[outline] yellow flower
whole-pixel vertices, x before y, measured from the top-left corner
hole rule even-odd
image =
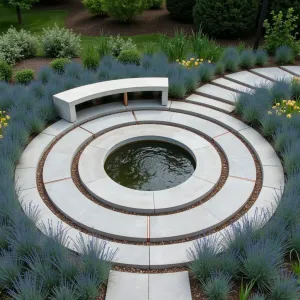
[[[176,59],[176,62],[179,62],[179,59]]]
[[[197,62],[195,62],[195,66],[198,66],[200,64]]]
[[[201,57],[200,61],[203,62],[203,59]]]
[[[198,62],[201,60],[197,59],[197,63]]]
[[[276,106],[272,106],[272,109],[276,109],[278,107]]]
[[[210,59],[209,61],[208,59],[208,63],[211,63]]]
[[[280,103],[276,103],[276,106],[279,107],[280,105]]]
[[[1,118],[1,121],[4,122],[6,121],[6,118]]]
[[[287,118],[291,118],[293,116],[291,114],[287,114],[286,116]]]
[[[2,124],[6,127],[8,126],[8,123],[6,123]]]
[[[9,120],[10,118],[9,114],[8,116],[7,114],[6,119]]]
[[[3,137],[3,135],[0,135],[0,139],[4,138]]]
[[[283,103],[286,103],[288,101],[286,100],[282,100]]]
[[[272,115],[272,111],[268,111],[268,115]]]
[[[194,61],[195,59],[196,58],[191,58],[190,61]]]

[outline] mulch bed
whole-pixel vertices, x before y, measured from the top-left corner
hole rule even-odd
[[[128,36],[159,33],[165,34],[169,36],[173,36],[176,29],[182,29],[185,33],[190,33],[197,30],[194,24],[183,23],[179,21],[172,19],[166,8],[144,11],[141,15],[137,16],[133,22],[129,24],[123,24],[111,17],[96,16],[89,13],[87,9],[83,5],[80,0],[65,0],[58,3],[54,3],[50,0],[47,1],[52,4],[48,4],[43,1],[35,6],[34,9],[39,10],[47,9],[58,10],[65,10],[69,12],[65,22],[66,27],[74,30],[74,31],[83,35],[93,36],[110,35],[121,35]],[[242,42],[250,46],[254,44],[254,36],[250,36],[245,38],[225,39],[218,40],[216,41],[222,45],[237,45]]]

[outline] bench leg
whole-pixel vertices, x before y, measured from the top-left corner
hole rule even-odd
[[[162,91],[162,104],[163,106],[167,106],[168,104],[168,90],[166,91]]]
[[[124,106],[128,106],[128,95],[126,91],[124,94],[124,96],[123,100]]]
[[[58,114],[61,118],[67,120],[65,121],[72,122],[70,123],[76,122],[77,118],[76,114],[76,110],[74,105],[70,105],[64,102],[54,98],[54,104],[56,108]]]

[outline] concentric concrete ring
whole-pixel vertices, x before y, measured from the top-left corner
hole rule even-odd
[[[36,179],[40,172],[38,165],[41,157],[50,148],[44,165],[43,176],[44,184],[49,198],[57,209],[76,224],[92,233],[99,233],[117,239],[109,243],[113,249],[119,248],[118,254],[115,258],[115,262],[121,265],[145,268],[160,268],[183,265],[189,261],[186,250],[194,247],[192,240],[169,244],[154,245],[150,244],[142,245],[120,243],[118,239],[130,241],[148,241],[159,242],[172,241],[188,237],[195,237],[200,233],[210,232],[209,236],[219,236],[226,230],[230,229],[230,225],[226,226],[226,221],[242,209],[252,193],[256,180],[256,170],[252,155],[242,140],[246,141],[251,146],[260,162],[263,173],[262,188],[257,199],[246,213],[248,218],[254,218],[257,211],[262,209],[272,210],[276,205],[276,196],[284,186],[284,176],[280,161],[272,148],[256,131],[229,115],[206,107],[182,102],[171,102],[166,110],[162,111],[160,106],[149,102],[132,102],[127,109],[118,104],[104,105],[79,113],[78,123],[74,125],[61,120],[48,128],[31,142],[24,152],[16,171],[16,183],[20,191],[21,203],[26,213],[29,201],[41,209],[41,221],[47,224],[50,220],[55,226],[61,221],[72,239],[69,247],[74,250],[73,240],[81,233],[84,239],[92,238],[87,232],[77,229],[62,221],[46,205],[38,189]],[[88,199],[78,190],[71,177],[71,165],[77,150],[90,141],[100,132],[109,131],[125,125],[143,126],[143,122],[164,124],[163,126],[178,125],[193,133],[200,132],[210,138],[222,148],[227,158],[229,166],[229,175],[222,189],[206,202],[191,209],[168,215],[147,216],[141,215],[131,215],[115,211],[96,204]],[[209,230],[225,224],[221,230],[214,233]],[[97,119],[88,122],[92,117]],[[69,131],[65,136],[61,135]]]
[[[80,179],[88,191],[101,201],[111,206],[132,212],[143,213],[157,213],[174,211],[192,204],[200,200],[208,194],[216,185],[220,179],[222,166],[220,157],[216,149],[207,140],[196,134],[187,130],[166,125],[152,124],[141,124],[139,125],[133,125],[116,129],[102,135],[91,142],[84,150],[80,157],[78,166]],[[179,185],[166,190],[154,191],[140,191],[127,188],[118,184],[109,177],[105,171],[104,166],[107,157],[116,149],[123,145],[142,140],[154,140],[163,141],[177,145],[189,152],[196,162],[196,168],[191,177]],[[208,162],[211,162],[209,168],[207,166]]]

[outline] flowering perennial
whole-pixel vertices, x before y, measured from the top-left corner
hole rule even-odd
[[[197,59],[193,57],[188,60],[181,60],[181,61],[178,59],[175,61],[179,64],[185,67],[186,68],[199,67],[201,64],[206,63],[211,63],[211,61],[209,60],[205,60],[202,58]]]
[[[8,126],[8,121],[10,118],[10,116],[5,113],[7,112],[3,111],[0,111],[0,139],[4,137],[3,136],[2,132],[4,127]]]

